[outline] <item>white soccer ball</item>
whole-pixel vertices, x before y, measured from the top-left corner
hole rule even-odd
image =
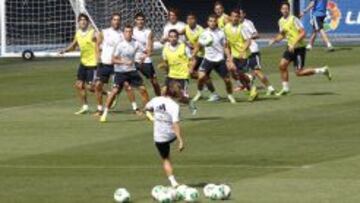
[[[219,189],[222,193],[223,194],[221,199],[224,200],[228,200],[230,198],[231,194],[231,187],[225,184],[221,184],[220,186],[219,184]]]
[[[210,198],[212,193],[216,188],[217,186],[214,184],[208,184],[204,187],[203,191],[204,195],[206,198]]]
[[[189,187],[185,185],[181,185],[177,187],[176,190],[176,194],[177,192],[176,196],[177,198],[175,199],[182,200],[185,198],[187,188]]]
[[[199,41],[200,45],[204,46],[205,47],[211,46],[213,42],[213,35],[212,37],[211,33],[207,32],[203,32],[199,37]]]
[[[209,198],[212,200],[223,200],[221,199],[225,196],[224,195],[222,191],[218,185],[216,185],[216,186],[211,192]]]
[[[161,192],[162,193],[164,191],[165,187],[161,185],[158,185],[154,187],[153,188],[151,192],[151,196],[156,200],[157,200]]]
[[[179,201],[180,199],[180,198],[177,194],[176,188],[175,190],[173,187],[168,187],[166,188],[165,188],[164,192],[167,193],[169,193],[173,201]]]
[[[185,199],[184,197],[185,202],[191,203],[193,202],[197,202],[199,198],[199,191],[198,193],[197,189],[193,188],[187,188],[185,194]]]
[[[172,197],[170,193],[166,192],[162,191],[164,192],[162,192],[159,194],[157,199],[156,200],[160,203],[172,203],[173,201]]]
[[[124,188],[119,188],[115,191],[114,196],[114,198],[115,202],[120,203],[126,203],[130,202],[130,193]]]

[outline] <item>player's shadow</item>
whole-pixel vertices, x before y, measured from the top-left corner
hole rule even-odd
[[[354,49],[351,47],[340,47],[342,48],[337,48],[332,51],[329,51],[329,53],[335,53],[341,51],[351,51]]]
[[[215,116],[211,117],[199,117],[187,118],[183,120],[190,121],[194,121],[192,122],[201,121],[208,121],[219,120],[223,119],[223,117]]]
[[[304,96],[328,96],[335,95],[339,95],[338,93],[332,92],[312,92],[310,93],[296,93],[293,95]]]

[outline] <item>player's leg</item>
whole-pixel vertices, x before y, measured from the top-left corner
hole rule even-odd
[[[154,92],[156,96],[160,96],[161,94],[161,89],[159,84],[157,78],[154,66],[153,67],[153,63],[144,63],[142,64],[136,64],[137,68],[150,82],[153,88]]]
[[[115,73],[114,84],[114,85],[111,91],[108,95],[106,101],[104,110],[102,115],[100,119],[100,122],[106,122],[109,110],[111,108],[112,104],[116,98],[116,97],[121,91],[127,78],[126,79],[126,75],[123,73]]]
[[[282,89],[275,95],[279,96],[288,95],[286,94],[290,93],[289,82],[289,78],[288,67],[293,60],[293,55],[295,55],[287,50],[286,50],[280,62],[279,66],[280,76],[282,83]]]
[[[149,101],[149,96],[146,88],[144,84],[143,80],[140,75],[138,71],[128,72],[129,78],[129,80],[128,81],[130,86],[138,89],[142,102],[144,108]],[[137,108],[135,111],[138,115],[142,115],[142,114],[141,110]]]
[[[136,113],[138,113],[139,110],[138,105],[137,105],[134,91],[132,87],[129,83],[129,82],[125,81],[127,82],[124,82],[124,89],[126,93],[130,103],[132,107],[132,110]]]
[[[192,115],[196,115],[197,111],[197,108],[194,101],[191,100],[189,94],[189,80],[187,79],[177,79],[167,78],[166,81],[166,88],[169,88],[173,83],[177,83],[180,87],[181,89],[181,93],[178,98],[181,103],[188,105],[190,112],[191,110]]]
[[[234,59],[234,63],[237,69],[237,70],[242,82],[246,88],[250,90],[250,95],[249,93],[248,101],[254,101],[258,96],[257,88],[253,80],[250,80],[249,76],[246,74],[244,73],[248,71],[249,60],[247,59]]]
[[[111,76],[113,75],[113,67],[114,66],[110,65],[101,64],[97,70],[97,76],[95,82],[95,93],[97,100],[97,105],[98,103],[96,115],[101,115],[103,111],[103,96],[107,94],[104,89],[104,84],[108,84]]]
[[[160,156],[161,156],[163,169],[165,173],[169,180],[172,187],[176,187],[179,185],[175,178],[172,163],[170,157],[170,145],[174,140],[171,141],[162,143],[160,143],[156,142],[155,144],[157,149],[158,149]]]
[[[322,16],[324,17],[316,17],[316,22],[317,20],[318,27],[317,31],[319,32],[322,39],[325,43],[326,44],[327,48],[329,51],[333,51],[334,49],[331,43],[327,34],[324,29],[324,23],[326,16]]]
[[[329,68],[327,66],[318,68],[313,68],[307,67],[309,68],[304,68],[305,66],[306,53],[306,49],[302,48],[298,48],[300,49],[295,49],[295,55],[294,64],[296,68],[296,74],[298,77],[309,76],[313,75],[318,74],[326,76],[330,81],[332,78]]]
[[[214,85],[210,77],[209,77],[206,82],[205,85],[207,89],[208,90],[209,90],[211,94],[208,100],[210,102],[214,102],[220,100],[220,96],[216,93],[216,90]],[[198,79],[199,77],[199,69],[204,59],[205,58],[200,57],[196,57],[196,64],[194,68],[194,71],[191,76],[192,76],[193,79]]]
[[[86,83],[87,75],[86,69],[83,65],[79,65],[78,71],[77,74],[77,80],[74,85],[74,86],[76,90],[82,106],[79,111],[75,112],[75,115],[78,115],[83,114],[89,112],[89,108],[87,99],[85,83]]]
[[[205,59],[202,62],[198,71],[198,76],[197,89],[197,93],[192,100],[193,101],[195,102],[201,99],[203,90],[205,85],[209,79],[209,76],[214,66],[214,62],[211,62]]]
[[[306,48],[309,50],[311,50],[313,47],[315,43],[317,36],[318,32],[315,30],[314,29],[310,37],[309,42],[309,43]]]
[[[275,93],[275,89],[271,84],[268,78],[264,73],[262,70],[261,58],[260,53],[255,53],[251,55],[249,59],[249,68],[254,71],[254,74],[261,82],[267,89],[267,91],[266,95],[274,95]]]
[[[216,63],[214,68],[217,73],[223,80],[225,84],[225,88],[227,93],[227,97],[232,104],[233,104],[237,103],[234,97],[233,96],[233,89],[232,82],[230,76],[230,74],[226,65],[226,64],[225,60],[219,61],[221,62]]]

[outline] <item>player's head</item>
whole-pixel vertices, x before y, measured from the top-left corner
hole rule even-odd
[[[167,96],[173,98],[181,98],[182,93],[181,89],[181,85],[177,82],[170,82],[170,85],[169,83],[166,89],[165,96]]]
[[[168,39],[171,45],[176,45],[178,42],[179,36],[179,32],[175,29],[173,29],[169,31],[168,35]]]
[[[111,16],[111,27],[115,29],[116,30],[118,30],[120,28],[121,22],[121,15],[118,13],[113,13]]]
[[[86,14],[82,13],[80,13],[78,17],[78,22],[80,30],[81,29],[86,29],[89,25],[89,18]]]
[[[191,27],[192,27],[196,26],[197,22],[197,18],[195,14],[192,12],[188,14],[187,17],[187,24]]]
[[[133,26],[129,24],[125,26],[124,29],[123,33],[125,40],[130,41],[132,40],[133,34]]]
[[[239,9],[240,13],[240,20],[241,22],[245,20],[246,16],[246,13],[244,9]]]
[[[139,14],[138,12],[135,16],[135,25],[140,28],[143,28],[145,25],[145,20],[146,20],[145,16],[141,11]]]
[[[238,25],[240,22],[241,18],[240,9],[234,9],[233,11],[232,9],[230,16],[230,20],[233,25]]]
[[[217,16],[214,14],[213,14],[209,16],[207,22],[209,28],[212,29],[216,29],[218,27],[217,22]]]
[[[219,16],[223,15],[224,11],[224,7],[221,1],[217,1],[218,2],[215,2],[214,8],[214,12],[217,16],[221,17]]]
[[[281,8],[280,10],[283,16],[286,17],[290,15],[290,4],[288,2],[284,2],[281,4]]]
[[[169,22],[174,24],[177,23],[178,19],[179,11],[177,9],[173,8],[171,8],[170,10],[169,8],[168,18]]]

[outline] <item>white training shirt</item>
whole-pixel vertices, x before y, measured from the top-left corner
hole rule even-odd
[[[204,58],[212,62],[219,62],[225,59],[225,47],[226,39],[224,31],[223,31],[220,29],[212,30],[209,28],[208,28],[204,31],[212,35],[213,41],[212,45],[204,48],[205,50],[205,54]]]
[[[146,104],[146,109],[153,110],[154,112],[154,141],[157,142],[167,142],[172,140],[177,137],[176,136],[173,129],[173,124],[180,121],[179,115],[180,113],[180,107],[175,101],[168,97],[160,96],[161,97],[156,97],[152,99],[149,103]]]
[[[256,28],[251,20],[245,19],[243,23],[244,31],[249,39],[251,39],[253,35],[257,34],[258,33]],[[252,53],[256,53],[260,51],[258,43],[254,40],[252,38],[251,43],[249,48],[251,52]]]
[[[120,57],[120,58],[129,60],[134,62],[132,65],[118,64],[114,64],[114,71],[122,73],[123,72],[127,72],[136,71],[135,63],[135,57],[136,53],[141,47],[141,46],[136,40],[132,39],[130,42],[126,40],[124,40],[117,45],[114,54],[114,56]]]
[[[169,33],[169,31],[174,29],[178,31],[180,33],[184,33],[186,25],[184,22],[178,21],[177,23],[173,24],[169,22],[165,25],[163,33],[163,38],[167,38]],[[185,42],[186,38],[185,40],[185,35],[183,34],[181,34],[179,38],[181,40],[179,41]]]
[[[111,27],[103,30],[102,31],[103,37],[102,46],[101,44],[102,49],[101,56],[101,62],[104,64],[111,65],[112,63],[112,57],[114,53],[116,47],[123,39],[123,34],[121,30],[116,30]]]
[[[140,62],[141,61],[140,59],[145,53],[146,55],[147,47],[149,42],[148,39],[152,32],[150,29],[146,28],[145,28],[141,30],[137,27],[134,27],[133,36],[133,38],[142,46],[136,54],[136,62]],[[144,63],[152,63],[152,59],[149,57],[147,57],[144,61]]]

